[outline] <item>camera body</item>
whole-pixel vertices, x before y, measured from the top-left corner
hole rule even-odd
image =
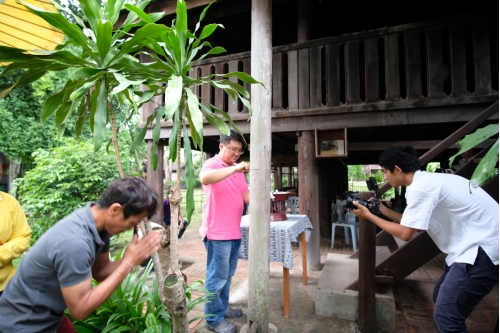
[[[380,197],[379,188],[375,178],[371,176],[366,182],[369,190],[375,192],[373,199],[371,201],[367,201],[354,194],[347,192],[343,192],[346,197],[346,202],[345,207],[349,209],[358,209],[353,203],[353,201],[357,201],[361,205],[368,208],[371,212],[375,214],[379,212],[379,208],[380,204],[379,197]]]

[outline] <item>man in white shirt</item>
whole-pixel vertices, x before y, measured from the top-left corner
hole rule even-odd
[[[498,283],[499,273],[498,267],[499,261],[499,208],[498,203],[481,188],[473,188],[468,180],[457,175],[438,173],[429,173],[420,171],[420,162],[416,151],[411,147],[391,147],[383,152],[379,159],[379,163],[383,169],[384,177],[393,187],[406,186],[407,207],[402,215],[380,204],[380,212],[395,222],[390,222],[373,215],[366,207],[354,202],[358,209],[352,211],[360,218],[367,219],[394,236],[406,241],[411,240],[418,231],[426,230],[441,251],[447,254],[444,272],[434,288],[434,320],[440,332],[467,332],[465,321],[475,307],[492,289]]]

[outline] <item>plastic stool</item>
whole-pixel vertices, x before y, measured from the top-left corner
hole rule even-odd
[[[352,230],[351,231],[352,238],[353,242],[353,248],[354,252],[356,252],[358,248],[357,241],[357,235],[356,228],[357,228],[359,224],[355,222],[338,221],[333,223],[332,224],[332,230],[331,247],[333,250],[334,246],[335,228],[339,226],[343,226],[345,232],[346,244],[350,244],[349,238],[349,234],[348,229]]]

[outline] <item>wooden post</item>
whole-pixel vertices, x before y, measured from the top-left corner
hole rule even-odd
[[[297,38],[297,42],[303,42],[311,39],[311,0],[297,0],[297,15],[298,25]]]
[[[376,273],[375,269],[376,251],[376,225],[368,220],[360,220],[359,243],[359,278],[358,301],[358,328],[363,333],[373,333],[377,331],[376,319],[375,296],[376,285],[375,284],[375,277]],[[366,200],[373,196],[373,192],[359,192],[359,198]]]
[[[158,195],[159,204],[159,208],[156,213],[156,214],[152,216],[151,221],[162,224],[163,220],[163,199],[164,193],[163,193],[164,159],[164,145],[163,141],[159,140],[157,155],[158,153],[158,164],[156,170],[153,170],[151,163],[150,152],[152,147],[153,141],[151,140],[147,140],[148,149],[147,147],[148,154],[147,165],[147,183],[153,187],[156,191]]]
[[[306,235],[306,231],[303,231],[301,234],[301,241],[303,245],[302,248],[302,257],[303,275],[303,285],[307,285],[307,248]]]
[[[282,182],[282,168],[281,166],[277,166],[275,167],[274,178],[274,188],[275,190],[280,189],[283,187]]]
[[[319,204],[318,173],[315,151],[315,136],[313,131],[303,131],[301,135],[298,139],[298,159],[299,191],[299,206],[300,214],[304,214],[308,216],[313,227],[308,244],[307,259],[308,270],[317,271],[322,269],[320,259]]]
[[[271,79],[272,75],[271,0],[252,0],[251,18],[252,22],[251,31],[251,75],[265,86],[253,85],[251,89],[251,102],[253,109],[253,114],[251,124],[251,140],[252,148],[250,152],[250,196],[249,217],[250,221],[249,230],[249,270],[248,274],[249,288],[247,328],[249,332],[253,332],[256,324],[258,332],[268,333],[269,327],[269,270],[270,242],[269,238],[270,232],[270,185],[269,181],[271,173],[271,106],[272,96],[270,92],[272,84]]]
[[[289,318],[290,300],[290,284],[289,269],[283,266],[283,299],[284,303],[283,310],[283,314],[284,318]]]
[[[292,186],[293,170],[293,166],[288,166],[288,172],[287,183],[287,187],[292,187],[293,185]]]

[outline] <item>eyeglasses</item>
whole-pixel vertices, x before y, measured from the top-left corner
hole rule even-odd
[[[235,153],[239,154],[243,154],[245,152],[243,151],[245,150],[234,147],[230,147],[226,145],[224,146],[226,147],[230,150],[231,150],[232,153],[237,154]]]

